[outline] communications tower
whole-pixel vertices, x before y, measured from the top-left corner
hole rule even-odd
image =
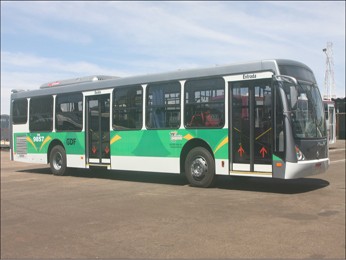
[[[333,43],[331,42],[327,42],[327,48],[324,48],[323,51],[326,55],[326,66],[325,75],[324,88],[324,92],[323,99],[326,100],[331,100],[332,98],[336,98],[335,93],[334,70],[333,51],[333,49],[332,51]]]

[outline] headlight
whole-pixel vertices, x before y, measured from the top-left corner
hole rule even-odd
[[[295,147],[297,160],[300,161],[305,160],[305,156],[304,155],[298,147],[297,144]]]

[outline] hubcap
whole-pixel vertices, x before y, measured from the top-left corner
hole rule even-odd
[[[201,179],[207,174],[208,170],[208,166],[206,160],[202,157],[197,157],[199,158],[195,158],[191,165],[191,173],[193,177],[193,178],[197,179]]]
[[[62,166],[63,161],[61,153],[56,153],[53,159],[53,165],[56,170],[60,170]]]

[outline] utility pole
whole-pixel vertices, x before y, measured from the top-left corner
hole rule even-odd
[[[324,48],[323,51],[326,55],[326,66],[325,75],[324,88],[324,92],[323,99],[326,100],[331,100],[332,98],[336,98],[335,93],[334,70],[333,51],[333,49],[332,51],[333,43],[331,42],[327,42],[327,48]]]

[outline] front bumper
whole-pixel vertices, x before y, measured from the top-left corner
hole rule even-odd
[[[306,177],[308,176],[320,174],[326,172],[329,166],[330,162],[329,158],[323,158],[325,159],[314,160],[302,161],[297,162],[299,163],[294,163],[286,162],[285,167],[285,174],[284,178],[287,179],[293,179]]]

